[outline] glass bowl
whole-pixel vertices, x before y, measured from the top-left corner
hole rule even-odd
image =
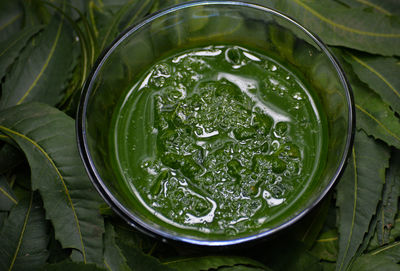
[[[334,185],[343,171],[352,145],[354,125],[354,107],[350,87],[338,62],[326,46],[314,35],[294,20],[277,11],[260,5],[236,1],[196,1],[175,6],[153,14],[126,30],[100,55],[85,84],[81,97],[76,119],[78,145],[82,159],[91,180],[102,197],[112,208],[118,214],[132,226],[149,235],[168,240],[213,247],[233,245],[267,237],[292,224],[309,212],[328,192]],[[209,44],[231,44],[255,49],[278,60],[296,71],[311,87],[320,101],[327,119],[327,130],[328,138],[326,163],[319,178],[310,182],[306,190],[292,205],[290,211],[263,228],[245,235],[218,237],[188,233],[156,219],[152,213],[143,211],[137,206],[141,203],[132,200],[132,194],[117,181],[117,177],[110,163],[110,137],[111,121],[118,102],[142,74],[159,59],[173,51]]]

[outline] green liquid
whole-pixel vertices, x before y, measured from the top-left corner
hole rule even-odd
[[[326,155],[326,121],[318,101],[295,74],[273,59],[254,51],[232,45],[222,45],[190,49],[164,58],[147,70],[127,93],[118,106],[113,119],[111,163],[119,177],[119,181],[138,210],[142,210],[152,220],[173,230],[200,237],[226,238],[260,232],[295,212],[296,202],[307,193],[307,187],[318,178],[323,167]]]

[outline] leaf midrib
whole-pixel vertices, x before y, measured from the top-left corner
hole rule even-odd
[[[354,60],[367,69],[374,74],[386,84],[400,99],[400,94],[393,86],[389,81],[387,81],[385,77],[376,70],[366,63],[360,59],[355,56],[351,54],[350,55]]]
[[[6,190],[1,187],[0,188],[0,192],[2,193],[15,204],[18,204],[17,200],[9,194]]]
[[[347,254],[350,244],[352,237],[355,220],[356,211],[357,203],[357,195],[358,181],[356,157],[355,150],[354,146],[353,145],[352,152],[352,156],[354,171],[354,200],[353,205],[354,203],[353,210],[352,219],[351,223],[351,227],[349,235],[347,239],[347,242],[345,251],[343,254],[342,261],[339,268],[339,271],[342,270],[343,265],[345,261],[345,258]]]
[[[390,135],[396,139],[396,140],[400,142],[400,137],[397,136],[393,133],[384,125],[377,119],[371,114],[359,105],[357,104],[355,104],[356,108],[358,108],[361,112],[365,114],[370,118],[373,120],[380,126]]]
[[[331,25],[334,27],[353,33],[361,35],[376,37],[387,38],[400,38],[400,33],[382,33],[370,32],[357,29],[346,26],[335,22],[330,19],[325,17],[300,0],[292,0],[305,9],[313,15],[326,23]]]
[[[13,256],[12,260],[10,264],[9,271],[11,271],[14,265],[18,254],[20,249],[25,232],[31,209],[33,201],[33,192],[31,192],[31,196],[28,209],[26,213],[23,225],[18,242],[17,247]]]
[[[9,20],[9,21],[4,24],[0,26],[0,31],[1,31],[7,27],[15,22],[18,18],[22,16],[22,13],[20,13],[16,15]]]
[[[37,76],[33,82],[25,93],[17,103],[17,105],[22,103],[30,93],[37,83],[42,76],[44,72],[47,68],[54,53],[58,43],[59,38],[61,34],[62,27],[64,23],[64,16],[62,16],[57,32],[56,37],[53,44],[52,45],[50,52],[42,68]]]
[[[4,50],[0,52],[0,57],[1,57],[11,48],[19,41],[25,37],[27,35],[29,35],[29,33],[28,32],[24,33],[24,34],[20,36],[12,42],[8,44],[8,45]]]
[[[43,154],[43,155],[49,162],[54,169],[61,182],[70,205],[72,210],[79,235],[80,240],[82,249],[81,253],[82,252],[84,263],[86,263],[86,254],[82,235],[78,218],[76,212],[75,207],[73,203],[68,189],[66,185],[63,177],[54,162],[44,149],[36,142],[30,138],[18,132],[8,128],[2,125],[0,125],[0,130],[13,134],[27,141],[31,144]]]

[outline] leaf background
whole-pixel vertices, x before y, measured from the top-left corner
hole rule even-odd
[[[294,270],[399,270],[400,254],[400,220],[398,210],[399,185],[400,114],[400,59],[400,3],[396,0],[273,0],[256,0],[252,2],[276,8],[290,15],[322,38],[334,52],[345,69],[355,97],[357,120],[357,134],[352,158],[344,175],[330,199],[295,225],[273,238],[248,247],[217,251],[212,251],[166,243],[145,236],[128,226],[107,208],[100,214],[101,201],[88,180],[76,149],[73,119],[81,87],[96,57],[124,28],[137,22],[147,15],[185,0],[96,0],[52,1],[51,5],[40,0],[18,1],[5,0],[0,2],[0,123],[0,232],[2,242],[0,248],[0,269],[8,270],[13,260],[13,270]],[[22,239],[18,238],[25,224],[25,233]],[[273,40],[285,44],[291,40]]]

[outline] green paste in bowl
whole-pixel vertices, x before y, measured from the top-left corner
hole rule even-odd
[[[141,209],[152,215],[149,219],[157,223],[167,225],[175,231],[188,232],[192,235],[202,237],[226,238],[251,234],[265,230],[271,222],[288,213],[298,199],[306,193],[308,185],[320,176],[326,160],[327,130],[326,118],[317,97],[297,75],[276,60],[253,50],[233,45],[216,45],[189,49],[164,57],[147,70],[124,96],[113,115],[111,137],[111,165],[117,173],[120,184],[137,204],[137,209]]]

